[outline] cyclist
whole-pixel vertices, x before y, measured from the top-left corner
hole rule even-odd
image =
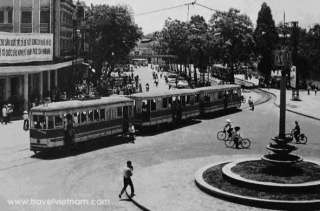
[[[233,128],[232,127],[232,123],[231,125],[232,121],[229,119],[226,120],[227,124],[225,125],[223,130],[227,132],[228,133],[228,137],[231,137],[232,135]]]
[[[294,137],[298,143],[299,140],[300,130],[300,125],[299,127],[298,121],[295,121],[295,129],[294,127],[293,132]]]
[[[240,134],[240,127],[235,127],[231,137],[231,139],[235,144],[236,149],[239,149],[239,138],[241,137]]]

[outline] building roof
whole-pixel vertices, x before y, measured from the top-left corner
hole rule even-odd
[[[101,106],[118,104],[125,103],[133,103],[133,100],[124,96],[114,95],[113,96],[98,98],[100,99],[84,100],[76,100],[57,102],[53,102],[46,105],[40,105],[32,108],[30,112],[47,112],[63,110],[70,110],[74,109],[85,108],[95,106]]]

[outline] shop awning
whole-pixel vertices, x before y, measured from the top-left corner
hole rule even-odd
[[[81,64],[83,61],[83,59],[75,59],[77,60],[72,60],[58,63],[52,64],[37,65],[13,66],[1,66],[0,69],[0,76],[17,75],[22,75],[26,73],[38,73],[51,70],[55,70],[71,66],[74,64]]]

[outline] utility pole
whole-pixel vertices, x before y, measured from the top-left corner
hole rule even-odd
[[[295,71],[295,78],[296,76],[294,83],[295,83],[295,87],[293,87],[292,92],[292,100],[300,100],[299,97],[299,71],[297,67],[298,48],[299,36],[299,32],[298,23],[297,21],[293,21],[292,24],[292,56],[293,66],[294,64],[296,68]]]

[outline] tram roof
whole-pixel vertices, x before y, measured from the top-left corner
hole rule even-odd
[[[102,97],[98,99],[82,100],[75,100],[56,102],[49,103],[46,105],[40,105],[32,108],[30,112],[36,112],[34,111],[41,112],[46,112],[62,110],[70,110],[74,109],[83,108],[94,106],[105,105],[111,105],[119,103],[126,103],[133,102],[133,100],[124,96],[113,95],[113,96],[106,97]]]
[[[205,87],[196,88],[195,90],[200,91],[205,91],[218,90],[229,89],[236,88],[240,88],[240,86],[239,85],[231,84],[228,84],[224,85],[216,85]]]
[[[132,94],[131,97],[136,98],[152,98],[156,97],[171,96],[181,95],[192,94],[196,94],[197,92],[197,90],[195,89],[172,89],[170,90],[157,90],[148,92]]]

